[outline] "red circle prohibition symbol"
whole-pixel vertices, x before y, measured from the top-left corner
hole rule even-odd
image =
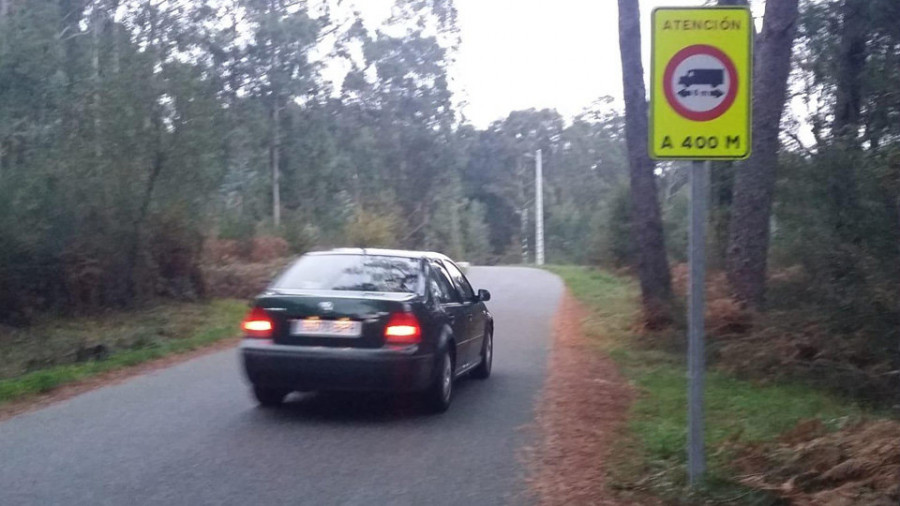
[[[733,104],[736,98],[738,87],[737,70],[731,59],[719,49],[708,45],[699,44],[686,47],[675,54],[666,66],[663,79],[663,86],[666,98],[673,109],[680,115],[690,120],[697,121],[709,121],[717,118],[724,114]],[[688,58],[697,55],[709,55],[722,63],[729,76],[729,90],[722,102],[714,108],[707,111],[694,111],[687,108],[679,102],[673,89],[672,81],[673,75],[678,65]]]

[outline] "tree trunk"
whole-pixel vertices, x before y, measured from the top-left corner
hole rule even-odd
[[[866,59],[867,3],[871,0],[844,0],[841,10],[842,19],[837,82],[833,128],[835,138],[851,147],[858,138],[862,97],[862,77]]]
[[[109,19],[109,36],[111,40],[111,61],[110,65],[112,74],[117,77],[120,73],[121,65],[121,53],[119,35],[118,24],[115,17],[119,7],[119,0],[111,0],[109,3],[109,11],[108,15]]]
[[[900,238],[900,177],[898,177],[897,186],[897,197],[895,200],[895,205],[897,209],[897,236]],[[900,341],[897,344],[897,357],[894,363],[895,365],[895,369],[900,370]],[[897,391],[897,406],[900,406],[900,390]],[[900,240],[897,240],[897,253],[900,257]],[[896,286],[900,286],[900,279],[898,279]],[[900,307],[898,307],[896,311],[900,312]],[[896,299],[900,302],[900,296]]]
[[[78,81],[77,76],[81,65],[79,55],[79,38],[72,35],[78,33],[80,29],[79,24],[82,18],[84,7],[84,2],[77,0],[57,0],[61,14],[58,29],[58,38],[63,46],[63,60],[60,64],[65,83],[67,96],[74,96],[75,86]],[[78,126],[81,119],[79,115],[79,106],[73,101],[65,101],[61,111],[61,131],[65,139],[71,139],[79,130]],[[64,171],[68,169],[69,160],[62,160],[60,168]]]
[[[99,140],[99,132],[100,82],[100,39],[101,23],[100,6],[98,0],[93,0],[91,8],[91,18],[90,22],[91,38],[91,73],[92,95],[93,102],[92,106],[94,113],[95,143]],[[94,149],[99,149],[99,144],[96,144]]]
[[[862,99],[862,85],[866,59],[867,23],[867,0],[844,0],[841,9],[841,28],[834,116],[832,125],[833,141],[830,150],[828,169],[829,173],[830,217],[835,243],[835,254],[831,256],[830,281],[846,298],[845,290],[860,284],[864,278],[859,272],[859,248],[863,240],[860,234],[859,222],[862,218],[861,214],[856,167],[860,160],[861,152],[859,131]]]
[[[269,153],[272,184],[273,224],[277,229],[281,222],[280,184],[280,114],[281,104],[280,81],[278,74],[280,71],[278,47],[270,34],[266,44],[269,51],[269,71],[268,80],[271,87],[270,95],[271,101],[269,143]],[[268,4],[267,21],[270,25],[270,29],[274,27],[278,2],[271,0]]]
[[[753,309],[761,307],[764,297],[768,249],[770,237],[770,221],[778,158],[780,122],[785,103],[791,55],[798,17],[798,0],[769,0],[766,4],[763,28],[756,41],[755,73],[754,78],[752,156],[735,174],[734,197],[727,264],[727,276],[736,298]]]
[[[729,225],[731,220],[735,174],[737,169],[735,163],[728,161],[723,162],[713,162],[710,174],[711,207],[710,212],[710,239],[711,247],[709,262],[710,268],[721,269],[725,267],[724,263],[727,256],[729,237]]]
[[[91,6],[90,28],[91,32],[91,76],[92,98],[91,107],[93,119],[93,150],[94,160],[93,164],[98,183],[102,185],[103,190],[101,194],[104,199],[103,206],[105,207],[109,201],[107,193],[107,186],[104,181],[103,174],[101,133],[101,89],[100,66],[100,41],[102,18],[100,11],[101,7],[99,0],[93,0]]]
[[[898,177],[898,193],[895,202],[897,222],[898,238],[900,238],[900,177]],[[895,356],[895,370],[900,370],[900,342],[898,342],[897,352]],[[896,406],[900,406],[900,387],[896,391]],[[900,256],[900,239],[897,240],[898,256]],[[900,290],[900,279],[896,279],[897,283],[898,290]],[[900,386],[900,377],[895,383],[898,386]],[[897,307],[898,312],[900,312],[900,307]],[[900,296],[896,299],[900,302]]]
[[[6,42],[8,30],[6,25],[9,9],[9,2],[12,0],[0,0],[0,47],[6,47]],[[2,140],[0,140],[0,172],[2,172]]]
[[[662,223],[653,163],[647,152],[648,128],[647,122],[648,112],[641,55],[640,15],[638,0],[619,0],[619,37],[623,76],[623,84],[626,112],[625,130],[630,170],[630,183],[632,214],[632,235],[638,251],[638,267],[644,310],[649,317],[667,320],[671,317],[668,303],[671,298],[671,278],[664,240]]]
[[[279,150],[280,120],[280,114],[278,100],[273,95],[273,107],[271,113],[271,128],[269,150],[272,175],[273,222],[275,227],[279,227],[281,220],[280,185]]]
[[[144,226],[147,221],[159,177],[165,167],[166,159],[163,142],[164,130],[162,112],[158,102],[161,92],[158,76],[151,74],[148,84],[153,91],[150,108],[150,125],[152,129],[153,141],[153,155],[149,170],[149,174],[132,223],[132,231],[131,250],[128,257],[128,268],[129,276],[126,287],[128,294],[132,300],[145,297],[143,273],[139,267],[140,255],[144,248]],[[160,49],[161,45],[157,37],[158,23],[157,12],[151,8],[150,13],[150,29],[148,37],[149,45],[148,52],[153,57],[154,67],[156,62],[162,63],[164,59]]]
[[[160,175],[165,165],[165,155],[162,143],[162,123],[158,113],[154,113],[153,125],[156,133],[154,143],[154,153],[149,175],[132,227],[132,248],[129,255],[129,270],[130,276],[127,287],[129,295],[133,298],[142,298],[147,294],[143,293],[143,283],[141,277],[141,270],[138,266],[140,255],[144,248],[144,233],[143,229],[149,215],[150,206],[153,201],[154,193]]]
[[[725,267],[724,263],[727,255],[729,236],[729,228],[733,198],[734,176],[736,168],[734,162],[725,161],[723,162],[711,162],[712,168],[710,172],[711,207],[710,211],[711,247],[709,258],[710,268],[721,269]],[[748,0],[717,0],[717,6],[748,6]]]

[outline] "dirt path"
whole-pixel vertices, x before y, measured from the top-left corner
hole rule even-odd
[[[634,392],[610,358],[588,342],[580,329],[587,313],[570,293],[565,293],[554,323],[554,338],[547,379],[538,412],[539,446],[529,458],[533,472],[531,484],[541,505],[589,505],[614,506],[638,504],[632,500],[618,497],[610,487],[606,462],[617,438],[621,435]]]

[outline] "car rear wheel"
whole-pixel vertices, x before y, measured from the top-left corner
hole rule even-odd
[[[429,411],[436,413],[441,413],[446,411],[449,407],[452,400],[453,390],[453,363],[452,358],[449,352],[445,350],[442,354],[438,362],[438,373],[433,383],[424,393],[424,402]]]
[[[276,407],[281,405],[288,392],[282,389],[254,386],[253,389],[254,396],[258,402],[260,406],[267,407]]]
[[[472,377],[479,379],[486,379],[490,377],[492,368],[493,346],[492,330],[486,330],[485,337],[481,353],[481,362],[472,372]]]

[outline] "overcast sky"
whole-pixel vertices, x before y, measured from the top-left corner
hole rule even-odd
[[[569,119],[602,95],[609,95],[621,102],[621,67],[619,57],[616,0],[456,0],[462,44],[451,72],[453,90],[457,100],[466,103],[463,112],[468,120],[480,128],[506,116],[510,111],[529,108],[555,108]],[[643,24],[642,36],[645,48],[645,72],[649,55],[648,25],[651,9],[660,6],[700,6],[705,0],[641,0],[641,13]],[[367,18],[374,20],[388,16],[392,0],[354,0],[357,6]],[[762,0],[754,2],[754,11],[760,10]]]

